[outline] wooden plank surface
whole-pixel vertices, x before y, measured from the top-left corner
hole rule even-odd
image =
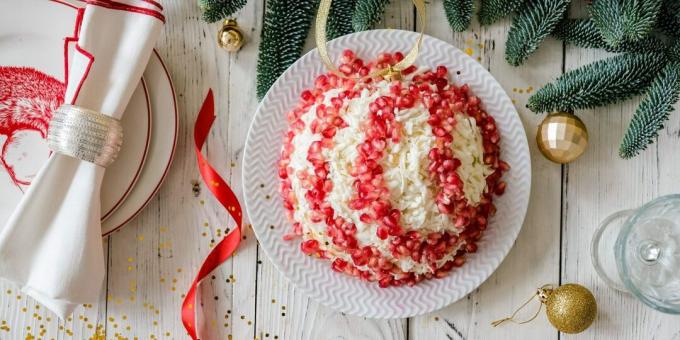
[[[603,52],[566,47],[550,38],[524,67],[513,68],[503,60],[508,21],[482,28],[475,20],[469,32],[453,33],[447,25],[440,0],[430,1],[427,33],[455,45],[487,67],[514,100],[527,131],[532,155],[533,186],[527,219],[515,246],[496,272],[467,298],[432,314],[409,319],[373,320],[340,314],[306,298],[281,276],[259,248],[250,227],[245,227],[245,239],[235,258],[222,265],[201,287],[203,310],[201,329],[202,339],[391,339],[400,340],[471,339],[680,339],[680,328],[671,316],[655,312],[628,296],[608,289],[597,277],[590,263],[589,246],[592,233],[603,218],[616,210],[637,206],[657,196],[680,191],[677,151],[680,134],[680,115],[675,114],[660,135],[658,144],[631,162],[618,159],[618,145],[638,100],[579,114],[590,129],[590,148],[580,160],[563,167],[548,162],[538,152],[533,141],[537,124],[543,119],[523,108],[530,93],[563,72],[605,56]],[[98,304],[79,307],[71,318],[62,321],[8,284],[0,282],[0,339],[186,339],[178,311],[184,294],[205,254],[233,227],[224,211],[204,187],[195,197],[192,182],[199,180],[193,152],[192,124],[208,88],[215,90],[218,117],[205,152],[218,171],[230,182],[237,194],[241,197],[241,158],[247,130],[258,103],[255,98],[255,70],[264,2],[253,0],[236,15],[248,41],[241,51],[232,55],[216,47],[215,33],[221,24],[205,24],[194,1],[163,0],[168,22],[157,48],[173,77],[181,119],[177,155],[166,182],[148,208],[125,228],[105,239],[108,269],[105,289]],[[526,300],[540,284],[578,282],[594,290],[601,311],[594,327],[579,335],[559,334],[542,315],[530,325],[491,327],[489,322],[505,316]],[[413,7],[406,1],[395,1],[389,8],[381,27],[416,29]],[[573,12],[583,12],[578,3]]]

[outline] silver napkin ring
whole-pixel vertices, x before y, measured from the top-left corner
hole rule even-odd
[[[123,135],[122,126],[118,120],[99,112],[76,106],[63,104],[54,112],[48,129],[47,138],[48,146],[52,151],[105,167],[109,165],[115,160],[122,145]]]

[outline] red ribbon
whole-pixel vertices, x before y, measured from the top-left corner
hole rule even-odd
[[[201,151],[216,117],[214,113],[214,101],[212,90],[209,91],[196,120],[194,129],[195,149],[200,173],[204,182],[215,197],[227,210],[238,226],[224,238],[210,253],[204,261],[195,279],[191,285],[182,304],[181,314],[183,325],[193,340],[198,339],[196,321],[196,290],[198,283],[230,257],[238,247],[241,239],[242,209],[236,196],[228,185],[204,158]]]

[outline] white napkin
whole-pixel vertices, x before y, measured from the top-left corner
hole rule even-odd
[[[105,169],[96,165],[55,153],[41,169],[0,234],[0,276],[21,286],[23,291],[63,318],[71,313],[78,304],[97,302],[105,273],[100,220],[100,188]],[[99,0],[89,1],[82,12],[80,29],[69,64],[65,102],[104,113],[116,118],[121,117],[149,59],[163,24],[162,8],[148,0],[128,0],[118,1]]]

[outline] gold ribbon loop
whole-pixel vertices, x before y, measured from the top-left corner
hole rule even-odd
[[[491,325],[494,327],[498,326],[504,322],[509,321],[518,324],[523,324],[528,323],[534,320],[539,314],[541,310],[543,305],[554,288],[554,286],[550,284],[547,284],[537,289],[534,295],[533,295],[524,303],[519,307],[508,317],[498,320],[492,322]],[[521,321],[516,320],[516,316],[520,310],[527,306],[530,302],[534,300],[537,296],[540,304],[534,315],[531,318]]]
[[[413,3],[418,13],[421,29],[420,34],[415,44],[409,52],[405,55],[403,59],[396,64],[384,69],[375,71],[364,78],[370,78],[389,75],[393,76],[395,72],[398,73],[413,65],[417,58],[424,35],[427,20],[426,9],[424,0],[412,0]],[[336,66],[331,60],[327,48],[326,27],[332,0],[321,0],[319,6],[316,22],[316,43],[318,51],[322,61],[331,72],[343,78],[350,78],[341,73]]]

